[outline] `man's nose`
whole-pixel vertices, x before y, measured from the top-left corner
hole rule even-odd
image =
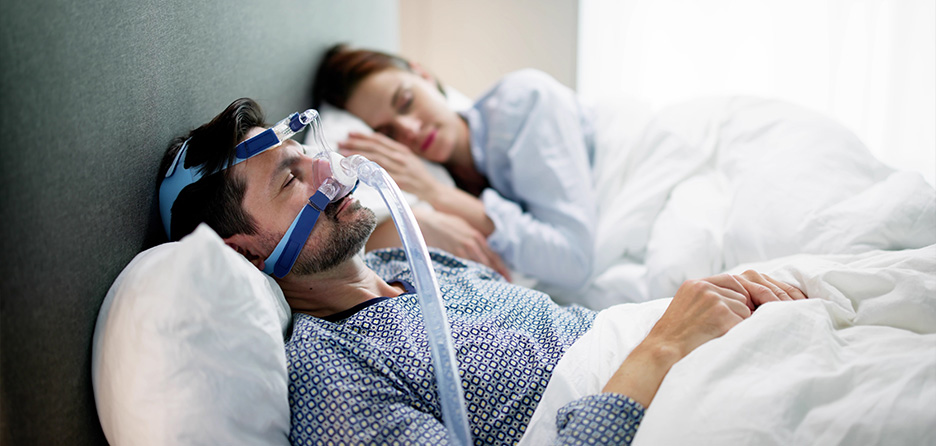
[[[326,179],[332,176],[331,166],[328,160],[317,157],[312,158],[306,158],[302,164],[304,175],[308,175],[309,182],[314,188],[318,189]]]

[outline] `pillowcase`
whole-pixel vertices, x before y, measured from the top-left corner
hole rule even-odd
[[[223,242],[214,231],[204,224],[179,242],[167,243],[138,254],[120,274],[108,292],[100,309],[93,339],[92,379],[99,418],[109,444],[161,445],[172,444],[288,444],[290,417],[284,337],[289,329],[291,312],[278,285]]]
[[[324,102],[318,110],[322,119],[323,133],[326,143],[333,149],[337,150],[339,142],[345,140],[351,131],[368,134],[374,132],[369,126],[353,114]],[[355,196],[363,206],[367,207],[375,213],[378,223],[390,218],[390,213],[377,190],[361,183],[355,192]],[[459,91],[447,86],[443,88],[446,94],[446,101],[452,110],[457,111],[467,110],[473,105],[473,101]],[[439,164],[423,160],[430,174],[445,185],[454,186],[454,181],[446,170]],[[429,207],[430,205],[418,199],[414,194],[402,192],[410,207]],[[313,134],[307,131],[304,143],[308,145],[314,144]]]

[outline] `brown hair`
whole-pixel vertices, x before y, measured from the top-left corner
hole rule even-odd
[[[317,69],[312,89],[312,107],[318,109],[324,101],[339,108],[345,109],[347,101],[361,81],[370,75],[388,69],[396,69],[413,72],[411,63],[402,57],[372,50],[358,49],[351,49],[347,44],[337,44],[328,49],[322,59]],[[437,88],[445,95],[442,85],[437,81]]]
[[[175,138],[166,150],[158,172],[157,190],[176,155],[185,141],[189,140],[186,157],[185,167],[202,165],[203,172],[214,172],[183,188],[172,207],[172,217],[170,223],[170,240],[178,240],[194,230],[202,222],[207,223],[220,237],[225,238],[239,233],[252,234],[257,232],[256,223],[240,206],[247,187],[244,179],[231,174],[230,168],[215,172],[222,166],[227,165],[235,159],[236,146],[253,127],[267,127],[262,110],[256,102],[248,98],[242,98],[234,101],[222,112],[209,122],[183,136]]]

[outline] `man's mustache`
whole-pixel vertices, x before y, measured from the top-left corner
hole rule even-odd
[[[340,207],[344,202],[347,199],[352,195],[349,193],[341,198],[328,204],[323,211],[323,214],[327,217],[333,220],[337,220],[337,214]]]

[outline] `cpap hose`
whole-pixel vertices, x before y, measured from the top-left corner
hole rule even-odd
[[[450,443],[465,446],[472,444],[463,392],[449,326],[442,302],[437,279],[431,264],[429,254],[424,239],[408,204],[399,188],[386,171],[377,164],[358,154],[341,160],[342,167],[357,173],[358,179],[377,190],[388,207],[404,247],[415,281],[418,301],[427,331],[439,395],[442,406],[443,421],[448,430]]]

